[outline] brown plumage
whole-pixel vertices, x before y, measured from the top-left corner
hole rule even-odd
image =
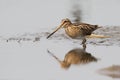
[[[84,48],[85,47],[86,49],[85,41],[86,43],[86,38],[85,37],[89,35],[91,35],[92,32],[97,29],[101,27],[98,27],[98,25],[94,25],[83,23],[78,23],[80,24],[76,23],[70,23],[72,22],[68,19],[63,19],[60,26],[47,37],[48,38],[52,35],[62,27],[65,28],[65,31],[68,36],[72,38],[82,38],[83,39],[82,43]]]
[[[92,32],[98,28],[100,28],[96,25],[92,25],[84,23],[77,24],[73,23],[73,25],[71,22],[71,25],[67,25],[67,27],[65,27],[65,30],[66,34],[72,38],[80,38],[84,37],[88,35],[91,35]]]
[[[95,62],[98,60],[96,58],[89,53],[85,51],[82,49],[76,48],[78,49],[74,49],[68,52],[65,56],[63,61],[59,60],[59,58],[57,58],[54,54],[49,51],[47,52],[54,57],[60,64],[62,68],[68,69],[71,65],[72,64],[78,65],[79,64],[86,64],[91,62]]]
[[[48,38],[52,35],[62,27],[65,28],[65,31],[68,35],[69,36],[72,38],[83,37],[89,35],[91,35],[92,32],[97,29],[101,27],[98,27],[98,25],[93,25],[85,23],[78,23],[80,24],[76,23],[70,23],[72,22],[68,19],[63,19],[60,26],[47,37]]]

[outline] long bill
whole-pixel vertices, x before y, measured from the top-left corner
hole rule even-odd
[[[64,24],[63,22],[61,25],[50,34],[47,36],[47,39],[60,29]]]
[[[60,63],[61,63],[60,59],[57,57],[52,53],[48,50],[46,51],[53,57]]]

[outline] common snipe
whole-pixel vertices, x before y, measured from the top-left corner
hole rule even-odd
[[[83,39],[82,43],[84,48],[86,48],[86,43],[85,45],[86,41],[86,36],[91,35],[92,32],[97,29],[101,27],[98,27],[98,25],[93,25],[85,23],[81,23],[77,24],[78,23],[72,23],[69,19],[65,18],[67,19],[63,19],[61,22],[61,25],[54,31],[48,36],[46,37],[49,38],[51,36],[62,27],[65,28],[65,31],[68,36],[72,38],[79,38]]]
[[[62,68],[67,69],[72,65],[70,64],[77,64],[75,65],[80,64],[86,64],[92,62],[96,62],[97,60],[97,58],[96,58],[89,53],[82,49],[77,48],[75,49],[74,49],[68,52],[65,56],[63,61],[62,61],[52,53],[49,51],[48,52],[51,56],[55,58],[60,64]]]

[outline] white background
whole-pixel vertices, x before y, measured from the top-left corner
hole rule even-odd
[[[70,14],[71,7],[75,0],[0,0],[0,33],[3,34],[9,34],[13,33],[13,34],[17,33],[28,32],[35,32],[40,30],[40,28],[48,28],[55,27],[60,24],[61,19],[68,17],[71,18]],[[120,1],[118,0],[76,0],[76,2],[81,4],[82,5],[81,7],[83,11],[83,21],[89,23],[93,24],[106,25],[120,25],[120,5]]]

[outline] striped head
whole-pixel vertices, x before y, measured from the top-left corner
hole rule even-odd
[[[64,28],[68,27],[71,23],[71,22],[67,17],[65,20],[64,18],[61,22],[61,25],[60,26]]]

